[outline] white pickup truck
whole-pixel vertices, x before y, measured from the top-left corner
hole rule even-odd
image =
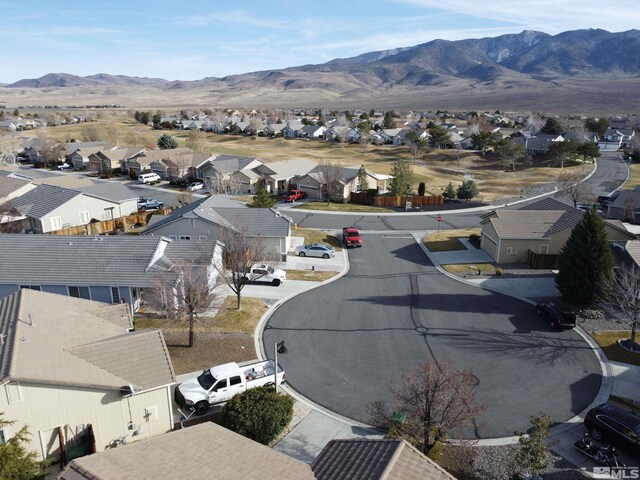
[[[263,282],[270,283],[275,286],[278,286],[286,281],[286,272],[280,269],[276,269],[269,265],[261,264],[252,265],[250,269],[243,277],[243,281],[248,283],[259,282]]]
[[[194,411],[198,415],[205,415],[210,405],[222,403],[227,401],[236,394],[251,388],[274,384],[274,360],[267,360],[246,365],[241,367],[235,362],[223,364],[205,370],[197,377],[178,385],[175,390],[175,400],[178,405]],[[285,382],[285,372],[278,363],[277,380],[279,385]]]

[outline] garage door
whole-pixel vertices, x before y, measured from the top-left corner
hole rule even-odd
[[[497,257],[498,247],[497,242],[490,237],[483,233],[482,236],[482,249],[495,260],[497,261]]]

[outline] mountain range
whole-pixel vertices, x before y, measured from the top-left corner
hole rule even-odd
[[[172,105],[222,102],[226,105],[287,107],[313,105],[342,106],[374,104],[382,107],[396,103],[398,108],[413,105],[409,108],[446,107],[526,108],[530,110],[548,110],[547,105],[575,111],[609,109],[627,111],[640,105],[640,30],[613,33],[596,29],[563,32],[553,36],[542,32],[530,31],[488,38],[453,41],[437,40],[415,46],[367,53],[355,57],[332,60],[326,63],[187,81],[100,74],[83,77],[60,73],[51,73],[37,79],[25,79],[0,88],[0,101],[17,96],[10,92],[20,90],[22,98],[64,98],[64,90],[74,90],[79,97],[95,103],[109,95],[128,98],[127,105]]]

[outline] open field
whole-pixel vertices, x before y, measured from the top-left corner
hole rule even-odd
[[[401,158],[410,160],[415,176],[413,189],[417,190],[419,182],[425,182],[427,194],[440,194],[450,181],[456,186],[466,179],[473,179],[478,185],[481,194],[476,200],[488,202],[521,194],[523,188],[536,184],[546,184],[554,182],[563,170],[545,159],[537,159],[529,164],[519,164],[515,172],[500,164],[493,155],[481,156],[474,152],[432,150],[414,164],[407,147],[369,145],[364,149],[359,145],[343,145],[318,141],[290,140],[275,138],[236,136],[206,133],[203,150],[214,153],[258,157],[266,162],[300,158],[308,158],[316,162],[330,162],[345,166],[363,165],[377,173],[388,174],[396,161]],[[121,112],[115,117],[111,117],[105,112],[98,112],[102,115],[96,122],[48,128],[48,135],[58,140],[82,139],[88,128],[93,128],[100,138],[125,145],[153,146],[160,135],[167,133],[175,137],[180,146],[185,146],[190,132],[153,130],[134,121]],[[580,165],[563,169],[585,174],[591,170],[591,165]]]

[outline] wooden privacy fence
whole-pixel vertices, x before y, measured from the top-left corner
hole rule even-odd
[[[557,263],[558,255],[552,254],[539,254],[532,252],[534,251],[529,250],[528,257],[528,263],[531,269],[557,269]]]
[[[393,207],[405,207],[406,202],[411,202],[411,207],[421,207],[427,205],[444,205],[444,198],[441,196],[428,196],[408,195],[406,196],[379,196],[375,198],[374,206]]]
[[[140,224],[145,225],[147,224],[152,214],[147,212],[142,212],[110,220],[95,222],[80,226],[74,227],[67,227],[57,231],[51,232],[51,234],[58,235],[90,235],[90,236],[129,230]],[[170,208],[152,212],[164,215],[170,212]]]

